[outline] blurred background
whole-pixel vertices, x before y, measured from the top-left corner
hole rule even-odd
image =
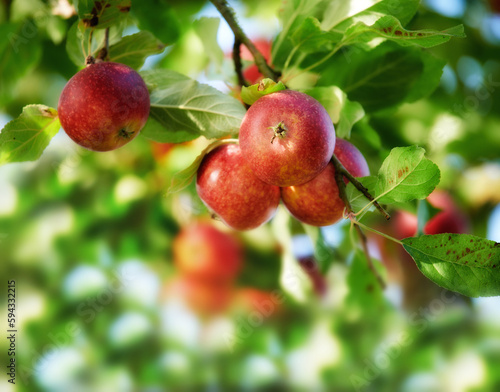
[[[198,198],[193,184],[181,193],[165,196],[173,174],[187,167],[208,143],[201,139],[177,145],[158,144],[141,137],[115,152],[95,153],[79,148],[61,130],[38,161],[0,166],[0,268],[2,279],[17,281],[17,385],[8,384],[5,370],[0,376],[1,391],[325,390],[409,391],[500,391],[500,298],[468,299],[437,287],[421,275],[404,251],[381,237],[369,236],[370,251],[389,284],[383,292],[358,253],[353,253],[348,224],[342,222],[324,229],[320,256],[301,225],[295,222],[281,209],[271,223],[250,232],[234,232],[212,219]],[[408,29],[427,28],[444,29],[463,22],[468,37],[432,49],[433,55],[448,60],[438,90],[427,99],[374,114],[354,127],[351,140],[365,155],[372,171],[376,172],[392,147],[417,144],[426,148],[428,157],[442,169],[440,189],[429,199],[442,215],[427,232],[467,232],[500,242],[500,1],[425,0]],[[55,4],[38,0],[13,0],[0,4],[0,20],[34,21],[35,29],[22,63],[0,60],[0,126],[18,116],[25,105],[39,102],[54,107],[67,80],[78,70],[65,53],[65,33],[76,19],[66,1],[57,1],[58,13],[42,20],[33,19],[36,11]],[[163,67],[175,70],[230,93],[232,34],[224,21],[219,24],[218,43],[228,57],[221,70],[214,67],[191,23],[194,18],[218,15],[214,7],[202,0],[171,5],[179,20],[177,43],[149,59],[143,68]],[[244,30],[264,51],[278,31],[278,0],[232,1]],[[391,223],[374,214],[364,223],[399,238],[416,234],[416,216],[393,210]],[[328,257],[331,263],[327,271],[318,271],[314,257]],[[2,326],[6,332],[6,286],[2,285]],[[7,361],[8,340],[0,341],[2,367]],[[131,20],[128,33],[137,32]]]

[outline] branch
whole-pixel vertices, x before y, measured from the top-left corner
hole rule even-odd
[[[367,243],[367,239],[360,226],[357,225],[357,221],[353,215],[353,211],[349,200],[346,193],[346,185],[344,181],[343,176],[347,173],[350,177],[354,178],[345,168],[340,162],[334,154],[332,159],[335,169],[335,179],[339,190],[339,194],[346,207],[347,214],[350,218],[353,223],[356,230],[361,241],[361,244],[367,260],[369,269],[370,269],[376,278],[382,289],[385,289],[386,285],[383,279],[378,272],[375,267],[369,253]]]
[[[255,63],[261,73],[265,78],[269,78],[275,81],[277,80],[279,75],[268,65],[264,57],[247,36],[237,22],[235,14],[232,8],[228,4],[226,0],[210,0],[224,18],[235,35],[235,39],[245,45],[249,50],[254,58]]]
[[[241,51],[240,52],[241,41],[237,38],[235,36],[235,38],[232,55],[235,68],[235,71],[237,75],[238,80],[238,84],[242,87],[244,86],[248,86],[248,84],[245,80],[242,72]]]
[[[390,220],[390,216],[385,210],[373,197],[369,192],[368,189],[351,174],[347,170],[338,159],[334,154],[331,159],[334,165],[336,172],[339,172],[345,176],[364,196],[373,203],[373,204],[380,212],[386,220]]]

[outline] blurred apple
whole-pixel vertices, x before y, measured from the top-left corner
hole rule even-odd
[[[176,144],[174,143],[161,143],[153,141],[149,144],[151,145],[152,154],[156,162],[162,162],[168,155],[168,154],[171,150]]]
[[[256,64],[252,64],[243,69],[243,75],[245,79],[251,84],[255,84],[259,82],[263,77],[258,68]],[[271,54],[271,42],[266,39],[257,39],[252,41],[255,46],[262,54],[268,63],[268,65],[270,60]],[[241,45],[240,56],[242,60],[251,61],[253,62],[253,57],[251,53],[245,45]]]
[[[173,256],[174,262],[181,274],[206,281],[226,281],[234,279],[241,267],[242,263],[242,249],[240,244],[235,237],[227,233],[221,231],[209,223],[199,222],[183,228],[173,241]]]
[[[235,294],[233,305],[237,311],[245,313],[257,312],[267,318],[278,312],[284,299],[279,294],[254,288],[240,288]]]

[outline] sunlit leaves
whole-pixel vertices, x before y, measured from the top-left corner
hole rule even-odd
[[[246,104],[251,105],[261,97],[278,91],[285,90],[286,88],[282,82],[277,83],[270,79],[263,79],[260,83],[247,87],[243,86],[241,92],[241,98]]]
[[[221,67],[224,58],[224,54],[217,41],[217,35],[219,27],[220,22],[220,18],[214,18],[202,17],[194,22],[194,29],[203,44],[205,51],[209,57],[211,61],[219,67]]]
[[[164,127],[164,133],[184,132],[190,136],[186,140],[192,140],[191,134],[201,135],[210,138],[217,138],[238,133],[241,122],[245,112],[243,105],[233,97],[223,93],[212,87],[198,82],[176,72],[168,70],[153,70],[143,72],[142,75],[150,91],[151,108],[150,115],[157,123]]]
[[[489,240],[465,234],[439,234],[430,236],[411,237],[402,240],[405,250],[412,256],[421,272],[440,286],[467,296],[475,297],[482,296],[500,296],[500,244]]]
[[[56,110],[52,108],[42,105],[29,105],[24,107],[21,115],[17,118],[6,125],[0,133],[0,165],[11,162],[33,161],[38,159],[51,140],[59,130],[60,125]]]
[[[151,55],[161,53],[165,47],[165,45],[157,39],[154,35],[147,31],[142,31],[138,33],[123,37],[120,41],[109,48],[109,57],[111,61],[122,63],[127,65],[135,69],[139,69],[143,65],[146,58]]]

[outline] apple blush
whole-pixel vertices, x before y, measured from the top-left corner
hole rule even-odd
[[[330,160],[334,151],[335,143],[335,131],[332,121],[327,112],[319,102],[306,94],[290,90],[284,90],[261,97],[248,110],[244,117],[240,128],[239,139],[242,154],[245,161],[258,178],[269,184],[282,187],[302,184],[316,177],[326,166]]]
[[[197,172],[196,188],[199,196],[206,206],[228,226],[237,230],[246,230],[255,228],[267,222],[274,215],[280,200],[280,191],[279,187],[268,184],[256,177],[244,160],[239,146],[235,144],[219,146],[205,156]]]
[[[94,151],[109,151],[120,147],[132,140],[144,126],[149,116],[150,102],[148,90],[141,76],[133,69],[123,64],[108,62],[97,62],[88,66],[77,73],[68,81],[61,94],[58,105],[58,112],[62,127],[71,139],[81,146]]]

